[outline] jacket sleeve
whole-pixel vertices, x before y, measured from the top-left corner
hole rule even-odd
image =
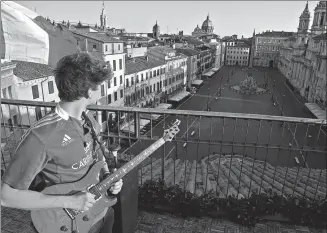
[[[27,190],[35,177],[39,172],[43,170],[49,160],[49,158],[46,152],[46,148],[43,142],[39,138],[33,130],[27,132],[27,134],[22,140],[18,146],[11,160],[2,177],[2,181],[7,184],[13,188],[23,190]]]

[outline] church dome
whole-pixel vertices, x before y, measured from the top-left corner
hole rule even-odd
[[[194,30],[195,32],[200,31],[201,31],[201,30],[198,25],[197,26]]]
[[[209,15],[208,13],[207,19],[203,22],[202,26],[202,30],[206,31],[207,32],[212,32],[214,28],[213,25],[212,21],[209,19]]]

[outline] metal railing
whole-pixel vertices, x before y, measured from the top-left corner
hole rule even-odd
[[[168,128],[170,123],[177,118],[181,121],[180,132],[172,142],[167,143],[156,151],[139,166],[139,186],[148,180],[164,179],[167,185],[178,185],[183,189],[199,195],[212,191],[217,192],[221,196],[234,195],[240,197],[247,197],[254,191],[262,193],[271,190],[280,194],[302,196],[314,199],[326,197],[326,120],[249,114],[162,109],[155,109],[103,106],[96,105],[89,107],[98,121],[102,122],[101,139],[110,143],[119,142],[122,148],[121,156],[129,159],[136,155],[162,136],[164,129]],[[29,101],[3,99],[1,106],[1,113],[2,147],[1,151],[2,169],[4,170],[12,157],[21,135],[35,122],[37,118],[43,116],[55,107],[55,103],[49,103]],[[116,114],[116,122],[105,119],[111,112]]]

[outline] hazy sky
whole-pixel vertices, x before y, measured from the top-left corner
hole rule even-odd
[[[183,30],[185,34],[191,34],[198,23],[200,28],[208,13],[214,25],[214,32],[222,37],[229,35],[236,34],[240,37],[251,37],[255,27],[257,33],[268,30],[273,30],[296,31],[298,25],[299,17],[305,7],[306,1],[105,1],[106,12],[108,19],[108,26],[118,28],[125,28],[127,32],[152,32],[152,28],[157,19],[162,33],[166,33],[168,28],[168,33],[177,33],[177,30]],[[102,1],[16,1],[20,4],[33,10],[45,17],[49,17],[52,20],[61,20],[86,23],[95,24],[101,22],[99,17],[102,7]],[[310,27],[313,17],[313,11],[319,1],[309,1],[309,8],[311,15]]]

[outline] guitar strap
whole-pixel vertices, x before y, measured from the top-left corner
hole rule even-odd
[[[96,145],[97,143],[100,147],[100,149],[103,155],[107,162],[108,163],[107,159],[105,155],[105,150],[103,145],[99,141],[93,126],[92,122],[85,112],[83,110],[82,115],[83,119],[84,118],[86,124],[90,127],[92,139],[93,139],[93,155],[97,154],[95,151]],[[98,158],[98,154],[97,156],[96,161]]]

